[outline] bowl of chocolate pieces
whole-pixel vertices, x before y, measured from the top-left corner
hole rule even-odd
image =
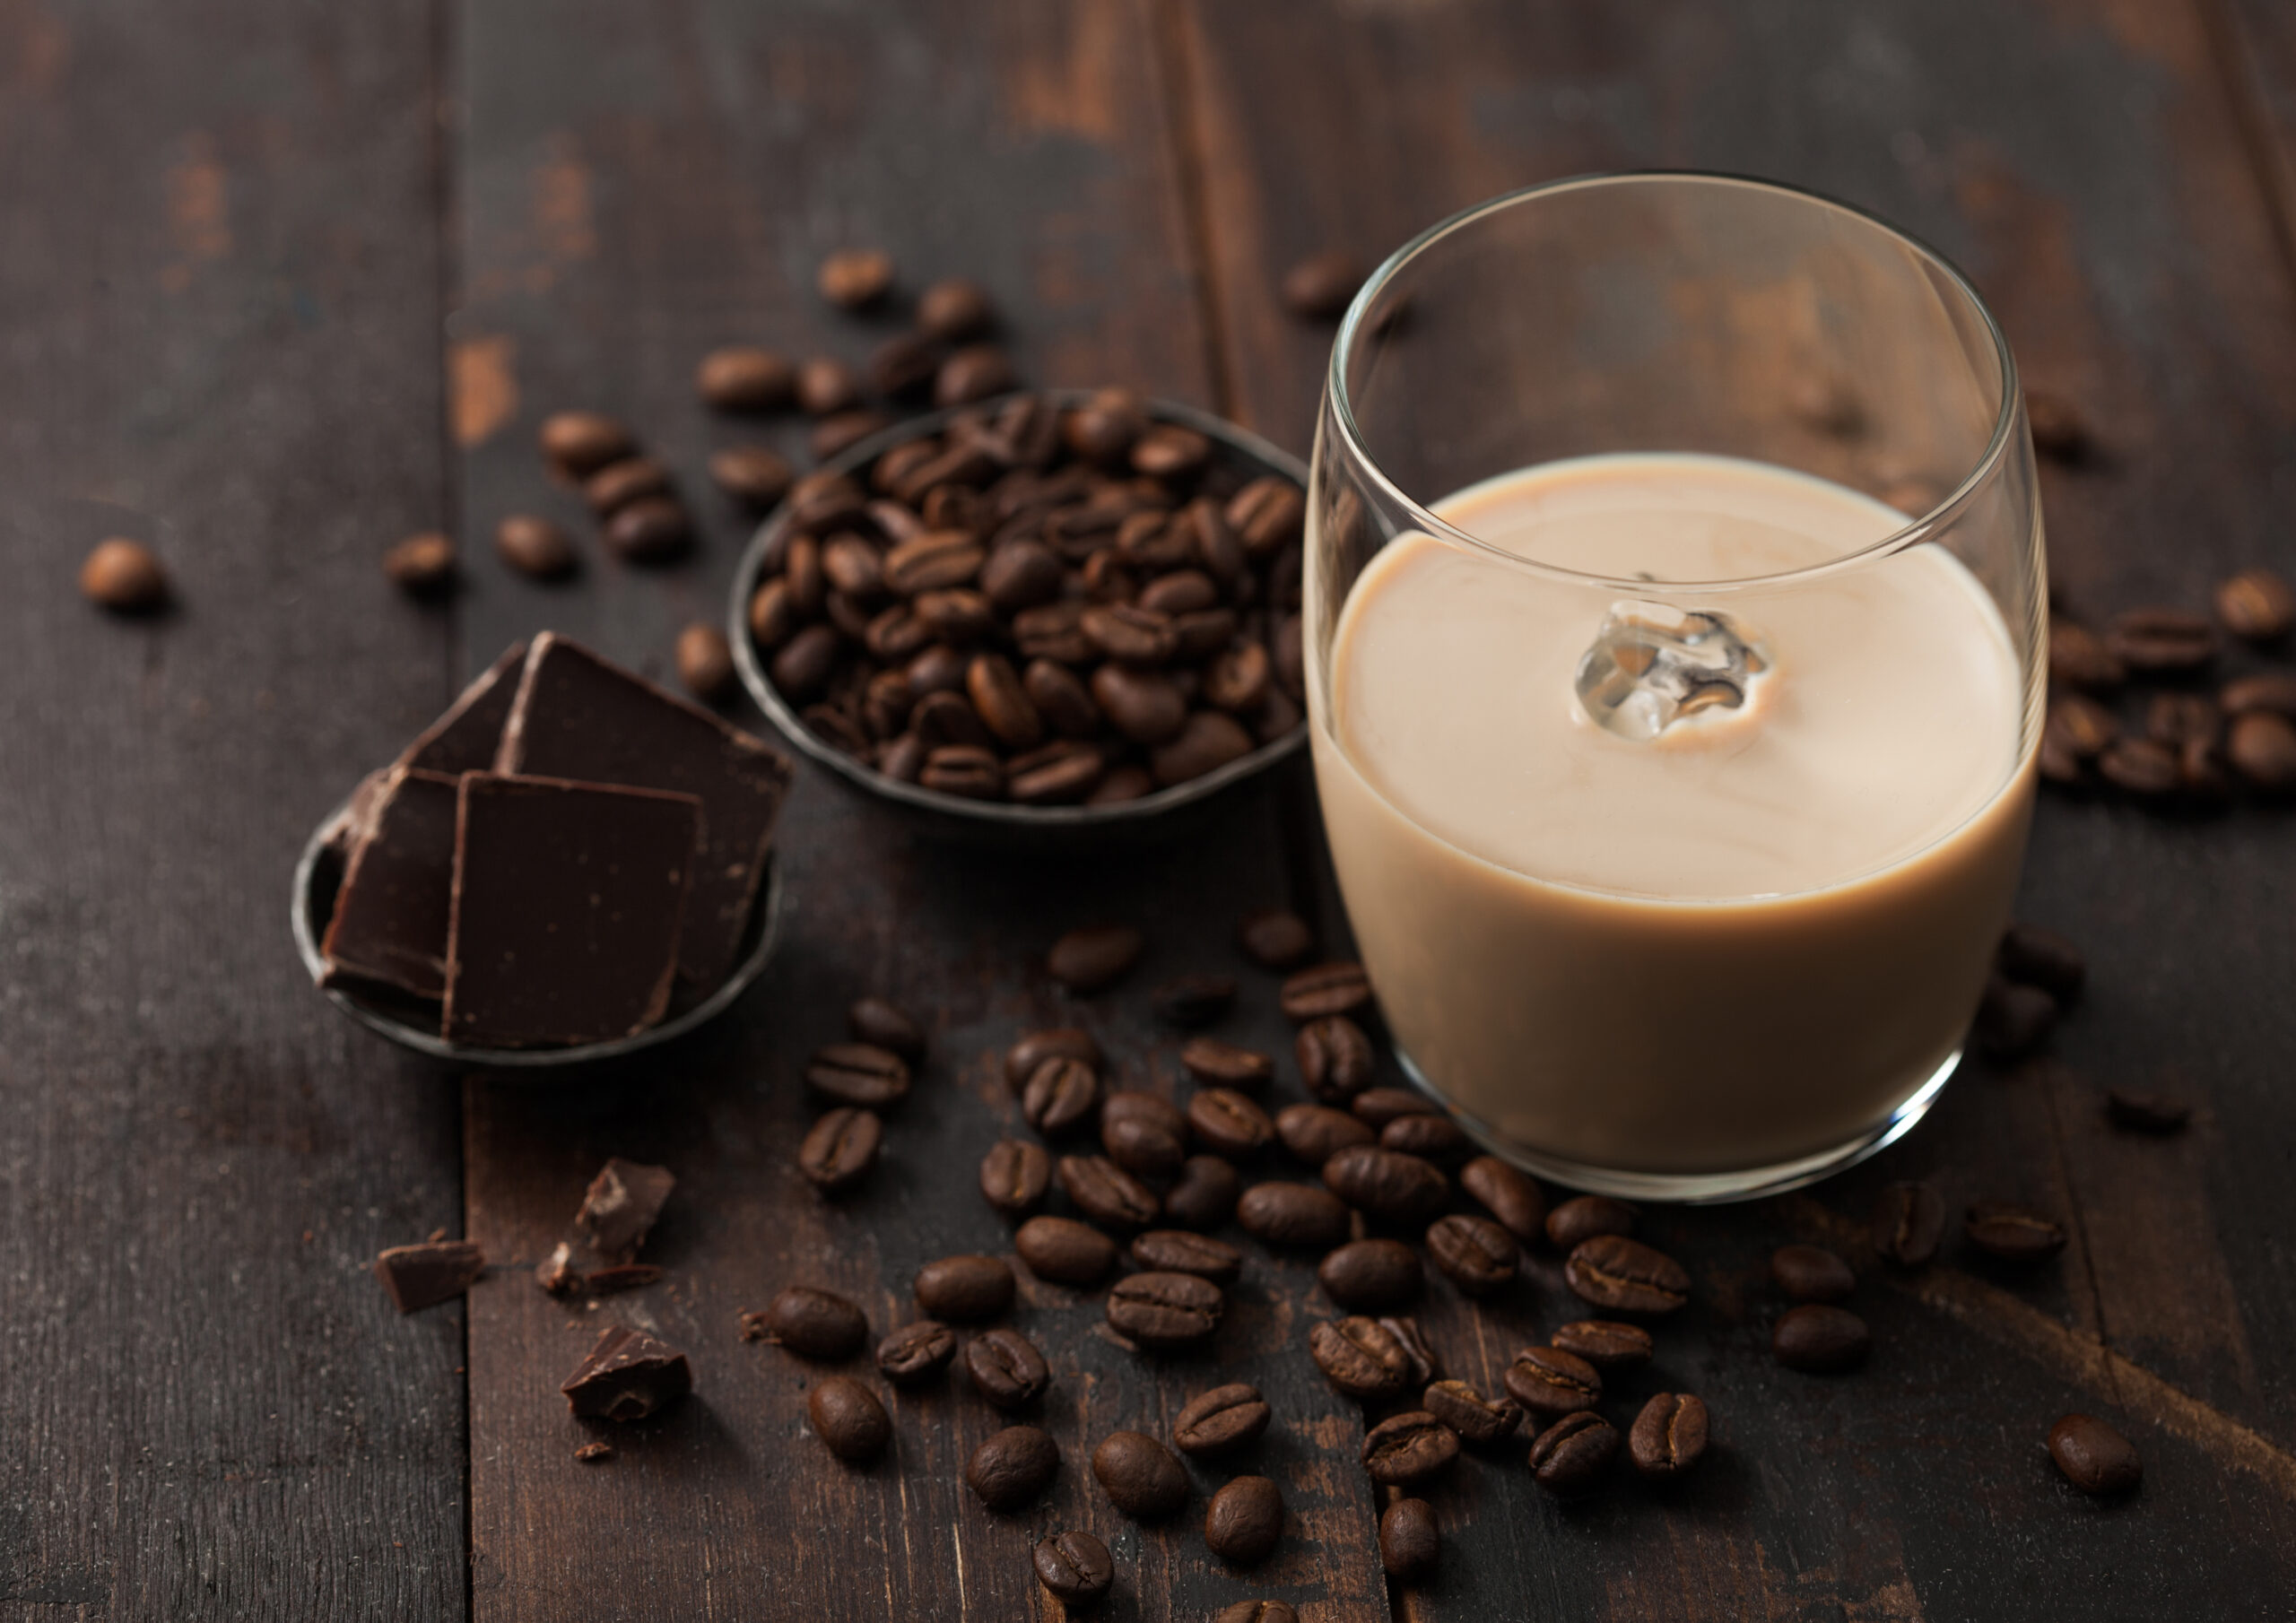
[[[918,417],[855,445],[797,482],[755,535],[735,577],[728,633],[745,688],[793,744],[851,784],[916,812],[941,833],[1041,837],[1120,830],[1167,832],[1193,820],[1172,817],[1268,768],[1304,742],[1299,612],[1306,468],[1278,448],[1205,412],[1115,390],[1023,393]]]
[[[684,1034],[729,1007],[759,976],[773,949],[781,895],[771,841],[794,768],[780,751],[574,643],[548,631],[509,648],[389,765],[370,775],[311,837],[296,870],[291,922],[312,978],[345,1013],[404,1046],[442,1059],[494,1067],[555,1066],[617,1056]]]

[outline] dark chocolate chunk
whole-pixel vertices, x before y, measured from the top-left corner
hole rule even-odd
[[[385,1249],[374,1263],[374,1273],[401,1314],[412,1313],[463,1294],[483,1272],[486,1262],[479,1246],[467,1241],[434,1241]]]
[[[451,1041],[519,1048],[592,1042],[629,1036],[657,1022],[668,1009],[703,825],[702,805],[696,796],[611,785],[471,773],[462,778],[443,1029]]]
[[[737,957],[763,869],[767,851],[793,774],[785,756],[711,714],[550,632],[535,638],[503,736],[495,771],[616,785],[696,796],[703,807],[701,859],[695,868],[678,956],[679,975],[696,987],[711,988],[722,982]]]
[[[457,777],[466,771],[487,771],[492,768],[505,725],[517,695],[519,673],[529,649],[524,641],[514,643],[458,696],[450,707],[408,745],[395,765]]]
[[[591,1271],[583,1276],[584,1288],[592,1295],[605,1295],[645,1287],[658,1282],[665,1271],[657,1265],[633,1263],[614,1264]]]
[[[389,774],[367,815],[368,828],[352,849],[321,950],[328,963],[324,985],[381,984],[430,1000],[444,995],[459,793],[456,777],[428,771],[396,768]]]
[[[578,1368],[561,1386],[575,1416],[627,1421],[641,1419],[692,1389],[691,1375],[685,1355],[649,1334],[628,1326],[615,1325],[606,1327]]]
[[[666,1168],[612,1157],[589,1184],[575,1219],[577,1228],[603,1256],[624,1260],[635,1254],[658,1218],[677,1180]]]

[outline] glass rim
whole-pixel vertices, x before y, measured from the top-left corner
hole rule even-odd
[[[1401,245],[1364,281],[1342,319],[1328,363],[1326,392],[1333,421],[1358,473],[1400,508],[1416,529],[1448,544],[1461,545],[1537,576],[1571,585],[1645,595],[1736,592],[1804,581],[1856,567],[1921,543],[1944,529],[1996,473],[2007,455],[2021,395],[2015,360],[1996,318],[1971,282],[1948,257],[1917,237],[1861,207],[1807,188],[1729,171],[1652,169],[1583,174],[1530,185],[1485,199],[1432,224]],[[1372,303],[1402,272],[1435,244],[1493,215],[1540,197],[1570,192],[1664,182],[1690,182],[1768,193],[1847,215],[1895,239],[1943,275],[1975,311],[1992,343],[2001,372],[1994,427],[1985,448],[1956,485],[1919,516],[1852,551],[1787,570],[1715,580],[1654,581],[1581,571],[1513,553],[1442,519],[1401,488],[1370,450],[1346,385],[1346,363],[1367,329]]]

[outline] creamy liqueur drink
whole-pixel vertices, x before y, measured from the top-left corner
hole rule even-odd
[[[1580,1167],[1663,1179],[1795,1164],[1874,1133],[1951,1066],[1979,995],[2018,872],[2032,796],[2024,668],[1992,595],[1941,545],[1824,568],[1897,533],[1912,517],[1838,484],[1770,464],[1706,455],[1637,454],[1584,457],[1522,469],[1431,504],[1436,516],[1483,543],[1568,575],[1520,567],[1460,543],[1406,533],[1370,555],[1309,656],[1314,753],[1326,829],[1350,918],[1397,1046],[1429,1084],[1483,1133],[1557,1171]],[[1745,654],[1732,681],[1704,687],[1695,656],[1683,712],[1658,729],[1635,680],[1652,644],[1634,628],[1681,611],[1716,611]],[[1649,581],[1645,606],[1578,576]],[[1607,626],[1624,636],[1618,661],[1587,656]]]

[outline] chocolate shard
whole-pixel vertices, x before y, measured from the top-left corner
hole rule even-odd
[[[324,843],[340,856],[346,856],[372,832],[376,812],[398,768],[395,766],[374,770],[360,780],[351,796],[326,826],[323,838]]]
[[[630,1326],[615,1325],[604,1329],[587,1357],[561,1387],[575,1416],[627,1421],[641,1419],[691,1390],[691,1375],[685,1355],[654,1337]]]
[[[533,641],[494,765],[495,772],[620,785],[696,796],[704,809],[702,844],[680,947],[679,976],[694,988],[711,989],[723,982],[739,953],[775,827],[793,774],[787,757],[716,716],[552,632]]]
[[[486,1261],[480,1246],[467,1241],[432,1241],[386,1249],[377,1258],[373,1271],[400,1314],[410,1314],[464,1294],[483,1273]]]
[[[611,1265],[588,1271],[583,1278],[583,1283],[591,1295],[604,1295],[648,1286],[659,1281],[664,1271],[654,1264],[631,1263]]]
[[[495,1046],[547,1046],[607,1040],[634,1034],[659,1021],[668,1006],[703,814],[696,797],[605,785],[465,773],[461,780],[443,1029],[450,1041]]]
[[[367,829],[352,852],[321,950],[328,965],[322,985],[380,984],[430,1000],[444,994],[457,833],[458,781],[439,773],[393,768],[366,817]]]
[[[488,669],[466,687],[448,709],[405,748],[396,765],[457,777],[465,771],[490,771],[499,749],[501,735],[517,695],[519,675],[528,655],[528,644],[514,642]]]
[[[583,1275],[573,1266],[570,1245],[561,1241],[547,1258],[535,1270],[536,1282],[543,1290],[553,1296],[568,1296],[579,1293],[583,1287]]]
[[[660,1215],[677,1180],[665,1167],[611,1158],[589,1184],[575,1219],[577,1228],[603,1257],[624,1262],[635,1254]]]

